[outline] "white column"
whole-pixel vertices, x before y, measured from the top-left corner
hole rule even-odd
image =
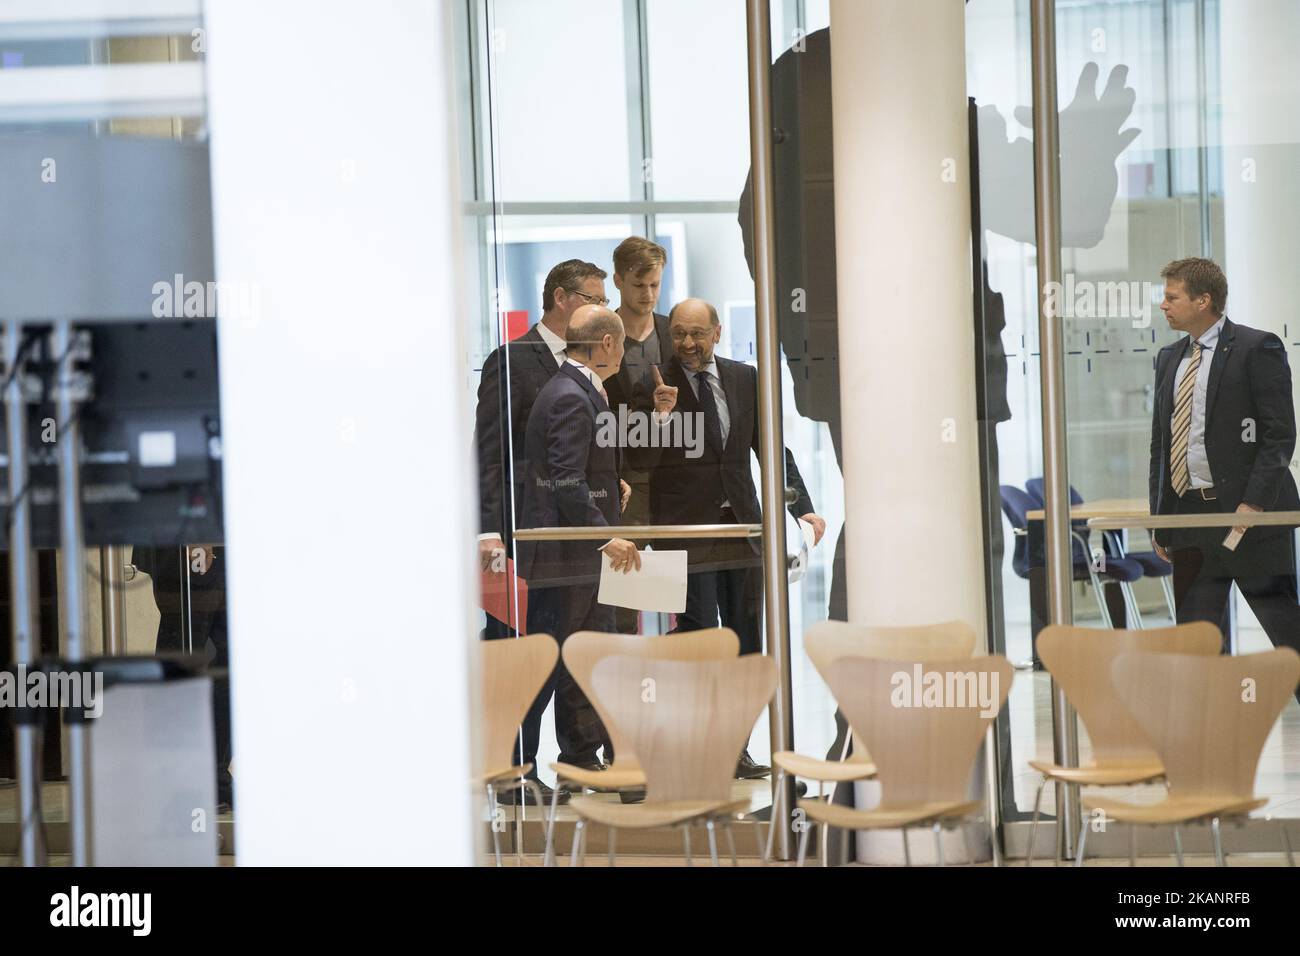
[[[1220,20],[1222,95],[1219,99],[1222,113],[1225,242],[1223,261],[1229,284],[1228,315],[1236,322],[1282,334],[1287,325],[1287,345],[1300,340],[1300,319],[1294,307],[1300,299],[1300,272],[1295,261],[1300,249],[1300,164],[1300,75],[1295,68],[1295,52],[1300,46],[1300,5],[1293,0],[1252,0],[1249,15],[1226,10]]]
[[[984,579],[976,409],[964,7],[960,0],[831,0],[832,80],[840,365],[850,621],[894,626],[962,619],[984,636]],[[896,833],[892,840],[870,841],[866,853],[882,862],[903,859]],[[932,841],[914,838],[917,860]]]
[[[454,864],[472,861],[468,680],[472,497],[454,236],[452,113],[446,5],[426,2],[322,3],[311,0],[222,0],[205,6],[217,277],[255,291],[261,307],[251,318],[224,312],[219,324],[229,580],[238,859],[241,864]]]

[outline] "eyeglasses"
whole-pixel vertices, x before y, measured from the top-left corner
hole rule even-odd
[[[688,338],[700,342],[707,342],[713,333],[713,329],[692,331],[674,327],[671,331],[671,336],[674,341],[683,341]]]
[[[576,295],[584,299],[588,304],[592,304],[604,307],[609,305],[610,300],[606,298],[587,294],[578,290],[570,289],[565,290],[571,294]]]

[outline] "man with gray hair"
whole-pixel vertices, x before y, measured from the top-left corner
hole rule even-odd
[[[699,455],[678,443],[659,444],[636,454],[650,472],[650,514],[652,524],[761,524],[762,515],[750,464],[759,449],[757,368],[714,355],[722,331],[716,308],[702,299],[685,299],[670,312],[670,335],[673,353],[669,361],[653,368],[653,392],[640,391],[639,405],[652,408],[657,421],[667,423],[674,412],[697,417],[705,438]],[[677,616],[677,632],[725,626],[738,632],[741,654],[760,653],[761,552],[758,540],[730,537],[707,540],[661,541],[662,550],[682,549],[689,553],[686,610]],[[818,544],[827,525],[815,509],[791,453],[785,450],[786,484],[796,491],[790,514],[808,522]],[[770,768],[755,763],[746,750],[740,755],[735,776],[748,779],[765,775]]]
[[[566,362],[538,394],[526,427],[523,499],[519,524],[520,528],[613,526],[620,523],[619,447],[598,440],[600,415],[610,413],[604,382],[618,371],[623,356],[624,331],[619,317],[607,308],[588,304],[573,313],[566,332]],[[527,632],[550,634],[560,643],[578,630],[614,631],[614,609],[596,601],[602,560],[623,574],[640,568],[640,555],[634,543],[618,537],[603,542],[591,540],[519,541],[517,547],[519,575],[529,582]],[[590,703],[560,661],[529,713],[541,713],[553,691],[555,698],[555,723],[560,762],[585,769],[604,769],[596,750],[603,745],[607,762],[613,757],[609,738]]]

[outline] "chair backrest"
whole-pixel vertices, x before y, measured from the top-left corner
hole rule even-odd
[[[836,621],[822,621],[810,626],[804,637],[805,651],[824,680],[829,684],[828,672],[830,663],[839,657],[859,657],[922,661],[967,657],[974,653],[977,638],[973,629],[963,621],[952,621],[926,625],[900,626],[866,626]],[[847,759],[852,762],[867,763],[872,759],[863,739],[856,732],[853,750]]]
[[[563,643],[562,656],[567,670],[592,704],[614,745],[615,764],[619,770],[639,769],[634,748],[616,721],[604,707],[595,691],[592,675],[595,665],[603,658],[615,655],[650,659],[696,661],[736,658],[739,653],[739,638],[731,628],[708,628],[694,631],[651,636],[585,631],[572,633]]]
[[[482,705],[485,717],[476,770],[480,774],[508,769],[514,765],[512,751],[517,731],[524,717],[554,668],[559,655],[558,645],[549,634],[538,633],[521,637],[485,641],[480,644],[482,668]]]
[[[804,638],[805,651],[823,678],[827,679],[829,663],[840,657],[862,657],[898,660],[939,660],[968,657],[974,653],[977,637],[972,627],[963,621],[951,621],[933,624],[898,626],[868,626],[838,621],[821,621],[809,626]]]
[[[1233,657],[1174,654],[1128,653],[1119,656],[1111,666],[1117,691],[1155,747],[1164,766],[1171,796],[1220,796],[1252,798],[1259,757],[1269,732],[1300,681],[1300,654],[1289,648],[1278,648],[1267,652]]]
[[[1006,700],[1015,671],[1002,656],[980,656],[925,662],[844,657],[834,660],[829,667],[829,683],[836,699],[852,726],[859,730],[874,760],[882,790],[881,808],[902,807],[920,803],[965,801],[975,757],[986,729]]]
[[[1091,742],[1095,762],[1116,764],[1149,762],[1157,757],[1155,747],[1119,696],[1112,680],[1111,665],[1119,655],[1132,652],[1185,654],[1199,656],[1218,655],[1221,645],[1221,633],[1216,626],[1207,622],[1196,622],[1173,627],[1135,630],[1087,628],[1061,625],[1049,625],[1040,632],[1037,642],[1038,653],[1046,668],[1061,687],[1083,721]]]
[[[736,658],[710,661],[659,660],[622,656],[605,657],[594,666],[593,681],[597,697],[633,748],[646,775],[647,804],[687,800],[729,800],[736,763],[761,712],[775,692],[778,671],[772,658],[754,654]]]
[[[1012,485],[1001,485],[1000,490],[1002,510],[1013,529],[1028,530],[1027,512],[1038,506],[1025,491]],[[1030,565],[1029,538],[1027,534],[1015,535],[1012,563],[1014,572],[1023,579],[1028,577]]]
[[[1030,510],[1045,508],[1045,482],[1042,476],[1027,479],[1025,485],[1028,496],[1033,502],[1033,506]],[[1072,560],[1076,563],[1082,562],[1086,564],[1091,560],[1091,554],[1075,539],[1072,545]],[[1081,533],[1086,540],[1088,536],[1088,527],[1086,519],[1071,521],[1071,528]],[[1084,499],[1072,485],[1069,488],[1070,506],[1085,504]],[[1103,539],[1108,534],[1113,534],[1113,532],[1103,532]]]

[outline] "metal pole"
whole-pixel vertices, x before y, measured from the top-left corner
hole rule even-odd
[[[769,0],[746,0],[754,250],[760,446],[765,628],[766,650],[778,667],[779,679],[769,710],[771,750],[793,750],[792,696],[784,510],[786,506],[774,238],[775,225],[770,86],[771,49]],[[774,853],[778,859],[790,859],[793,853],[789,812],[794,800],[794,777],[774,774],[771,825],[779,825]]]
[[[125,642],[124,547],[111,545],[100,548],[101,610],[103,641],[103,653],[107,656],[118,656],[125,653]]]
[[[84,659],[85,599],[83,532],[81,505],[79,428],[77,424],[71,354],[73,339],[72,322],[61,318],[55,323],[54,352],[57,357],[55,397],[59,432],[57,436],[60,538],[64,557],[60,593],[60,608],[67,634],[65,658],[73,668]],[[69,798],[68,821],[73,866],[91,865],[90,848],[88,724],[78,719],[68,722],[69,756]]]
[[[1195,7],[1196,93],[1198,204],[1200,248],[1200,256],[1213,258],[1213,235],[1211,223],[1208,176],[1208,125],[1206,27],[1206,17],[1205,0],[1196,0]]]
[[[4,369],[9,378],[5,393],[9,472],[9,577],[11,600],[11,655],[15,667],[28,667],[36,661],[39,649],[33,597],[37,590],[32,557],[30,501],[24,492],[28,480],[26,408],[18,362],[23,329],[19,321],[9,321],[4,328]],[[15,722],[15,768],[18,796],[19,854],[23,866],[44,866],[46,861],[40,786],[39,712],[18,710]]]
[[[1064,341],[1059,317],[1048,314],[1048,290],[1061,280],[1059,136],[1054,0],[1032,0],[1031,7],[1035,217],[1039,295],[1039,321],[1047,579],[1049,615],[1052,624],[1072,624],[1072,544],[1070,530],[1065,408]],[[1065,766],[1078,765],[1078,735],[1076,717],[1064,694],[1052,680],[1054,761]],[[1072,854],[1079,813],[1078,789],[1058,784],[1057,799],[1058,851],[1068,858]]]

